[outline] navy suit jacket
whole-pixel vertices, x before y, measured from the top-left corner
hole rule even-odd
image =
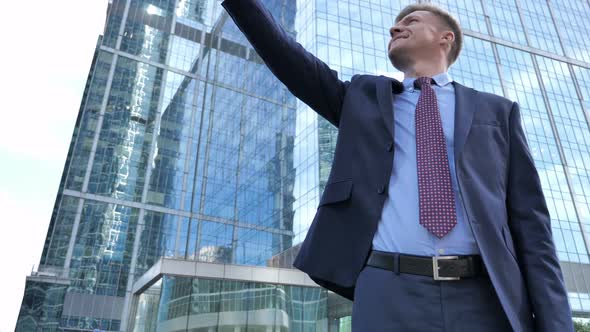
[[[308,52],[282,29],[258,0],[225,0],[222,5],[272,72],[298,98],[339,129],[332,169],[313,221],[294,264],[320,285],[352,300],[356,280],[367,259],[386,196],[392,168],[394,127],[393,93],[400,93],[403,88],[401,82],[383,76],[357,75],[344,82],[323,62]],[[457,176],[469,223],[498,297],[515,331],[543,331],[552,332],[573,331],[572,319],[562,274],[553,243],[549,215],[539,178],[525,139],[518,104],[500,96],[476,91],[453,82],[456,93],[456,108],[454,141]]]

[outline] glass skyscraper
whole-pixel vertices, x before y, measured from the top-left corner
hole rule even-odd
[[[291,269],[291,263],[310,225],[330,170],[337,130],[290,94],[265,66],[217,0],[113,0],[109,2],[104,35],[99,38],[86,85],[38,270],[28,276],[16,331],[265,331],[350,331],[351,303],[318,287],[302,272]],[[476,89],[501,95],[520,103],[525,131],[541,180],[552,218],[552,229],[575,317],[590,317],[590,44],[583,41],[590,35],[590,0],[442,0],[433,2],[452,12],[461,22],[465,35],[463,53],[449,71],[454,80]],[[386,58],[389,31],[399,10],[414,0],[261,0],[288,33],[347,80],[357,72],[401,78]]]

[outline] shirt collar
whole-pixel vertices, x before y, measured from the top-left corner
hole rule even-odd
[[[453,82],[452,78],[451,77],[448,73],[449,72],[443,72],[432,77],[438,86],[442,87]],[[403,81],[404,88],[407,90],[413,90],[413,86],[414,82],[417,78],[418,77],[406,77]]]

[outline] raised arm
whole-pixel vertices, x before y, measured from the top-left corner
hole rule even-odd
[[[508,218],[509,227],[514,238],[517,256],[527,284],[535,318],[536,332],[542,332],[561,331],[566,332],[573,332],[572,318],[562,274],[553,241],[549,214],[538,174],[529,151],[522,127],[518,104],[514,102],[510,117],[510,149],[509,178],[507,196]]]
[[[345,91],[350,82],[339,81],[337,72],[331,69],[323,62],[307,51],[279,26],[268,11],[258,0],[224,0],[222,5],[265,63],[279,80],[285,84],[291,93],[333,124],[338,127]]]

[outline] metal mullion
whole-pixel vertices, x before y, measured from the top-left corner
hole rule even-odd
[[[496,66],[496,70],[497,70],[501,88],[505,97],[509,96],[507,88],[504,83],[504,77],[501,63],[495,42],[490,42],[492,49]],[[486,2],[482,0],[480,1],[485,20],[486,25],[489,33],[492,34],[492,27],[489,15],[487,13],[487,9],[485,3]]]
[[[513,0],[515,1],[515,5],[517,9],[517,14],[518,12],[520,22],[523,29],[523,34],[524,32],[526,42],[528,46],[532,46],[530,40],[528,33],[528,30],[525,24],[525,21],[522,12],[519,0]]]
[[[190,109],[192,110],[191,115],[189,131],[189,135],[187,141],[187,146],[185,150],[185,157],[186,155],[183,171],[183,181],[181,195],[181,202],[180,209],[184,211],[184,203],[188,189],[188,175],[191,170],[190,167],[190,159],[192,144],[194,139],[196,115],[200,110],[196,107],[199,95],[199,90],[202,81],[201,79],[193,78],[195,81],[193,99],[190,105]],[[202,49],[204,46],[204,40],[205,34],[202,32],[201,37],[199,53],[196,58],[194,68],[195,72],[198,72],[202,64],[203,56]],[[194,189],[194,180],[193,182],[193,191]],[[192,198],[191,203],[192,205]]]
[[[158,97],[158,105],[155,111],[155,118],[153,131],[151,141],[150,150],[147,162],[147,169],[144,178],[144,185],[141,198],[141,203],[145,204],[147,199],[153,168],[150,161],[154,158],[155,151],[157,146],[156,142],[163,113],[164,113],[163,105],[166,89],[166,85],[168,74],[168,70],[164,70],[160,84],[160,94]],[[128,320],[130,303],[133,297],[131,293],[132,287],[134,282],[140,241],[144,226],[145,208],[140,208],[135,234],[134,243],[131,256],[131,261],[129,266],[128,279],[121,323],[121,326],[126,326]],[[166,52],[164,64],[169,64],[170,52]],[[174,24],[170,25],[168,33],[170,32]],[[178,0],[175,0],[174,9],[176,7]],[[145,130],[147,131],[149,124],[146,124]],[[175,15],[173,10],[172,15],[174,20]],[[178,221],[180,219],[176,217]]]
[[[567,54],[565,46],[563,42],[564,39],[562,33],[561,35],[560,29],[556,21],[554,12],[551,6],[551,1],[547,0],[546,2],[551,18],[552,21],[556,31],[561,49],[564,56],[567,56]]]
[[[203,126],[203,122],[205,111],[206,100],[207,82],[205,84],[203,91],[202,105],[200,109],[200,114],[198,136],[196,137],[197,143],[195,154],[195,166],[193,172],[193,181],[189,211],[189,221],[187,233],[188,233],[185,252],[185,258],[188,258],[190,237],[192,229],[193,211],[195,196],[194,192],[198,181],[198,167],[200,152],[201,141]],[[201,79],[197,79],[195,86],[195,94],[192,108],[195,110],[192,115],[191,120],[191,134],[187,148],[187,159],[185,163],[185,172],[188,174],[190,165],[189,160],[192,157],[190,153],[195,131],[194,131],[197,108],[197,101],[200,94]],[[204,54],[203,49],[206,47],[205,42],[205,34],[201,33],[200,50],[196,62],[195,71],[198,72],[204,61]],[[200,226],[201,221],[197,217],[197,235],[195,245],[196,247],[198,245]],[[183,181],[183,188],[186,192],[188,178],[185,174]],[[195,247],[195,259],[197,248]]]
[[[211,104],[209,110],[204,109],[206,105],[207,87],[210,85],[206,83],[203,98],[203,109],[202,107],[203,117],[205,112],[209,111],[210,115],[209,116],[209,125],[207,129],[207,136],[205,144],[205,151],[203,171],[203,178],[201,194],[199,206],[199,214],[203,214],[203,207],[206,195],[207,181],[207,174],[208,168],[211,137],[215,104],[214,104],[216,92],[215,85],[212,85],[213,89],[211,95]],[[228,17],[227,12],[222,12],[221,16],[212,28],[211,31],[210,49],[212,49],[213,43],[216,39],[213,36],[219,36],[221,29]],[[197,251],[200,245],[201,238],[202,224],[200,219],[197,226],[197,238],[195,252],[197,256]],[[210,81],[209,76],[211,65],[212,52],[207,52],[209,60],[207,67],[206,76],[205,78],[208,83]],[[218,70],[219,61],[215,62],[214,77],[216,77]],[[199,148],[200,150],[201,136],[201,131],[199,137]],[[219,46],[221,39],[217,38],[218,47]],[[198,164],[199,160],[197,158],[197,163],[196,167],[198,170]]]
[[[244,118],[244,110],[246,106],[247,102],[247,96],[243,95],[240,109],[239,132],[238,155],[237,154],[236,177],[234,205],[234,216],[235,224],[233,228],[232,241],[232,263],[233,259],[234,251],[233,246],[236,245],[237,247],[238,238],[237,225],[239,224],[238,211],[238,196],[240,182],[241,160],[243,153],[242,145],[244,140],[244,130],[243,126]],[[246,78],[242,82],[242,86],[244,90],[246,86]],[[248,51],[246,56],[248,59],[249,53]],[[245,73],[244,77],[248,77],[247,73]],[[246,66],[246,71],[248,68]]]
[[[575,89],[578,99],[582,108],[582,111],[587,124],[589,131],[590,129],[590,114],[583,102],[584,98],[580,87],[572,64],[568,63],[567,65],[573,81],[573,85]]]
[[[207,78],[202,77],[198,75],[159,63],[153,61],[138,57],[134,55],[107,47],[101,46],[101,50],[109,52],[116,54],[120,57],[131,59],[140,62],[148,64],[155,67],[159,68],[198,80],[200,82],[205,82],[212,86],[219,87],[248,96],[248,97],[257,99],[265,101],[273,104],[279,106],[283,105],[273,99],[266,97],[258,95],[253,94],[247,91],[237,89],[233,86],[224,84],[225,83],[219,82],[207,81]],[[250,53],[253,51],[250,47],[246,52]],[[590,64],[586,67],[590,69]]]
[[[64,190],[64,195],[103,203],[123,205],[127,207],[135,208],[139,210],[143,209],[147,211],[163,213],[183,217],[202,219],[207,219],[219,223],[230,225],[236,224],[240,227],[269,232],[276,234],[292,236],[293,235],[292,231],[282,230],[270,227],[266,227],[258,225],[237,222],[233,220],[216,216],[205,215],[198,213],[193,213],[165,208],[158,206],[137,202],[127,201],[120,199],[92,194],[82,193],[78,191]]]
[[[464,35],[488,41],[494,42],[500,45],[505,46],[532,54],[538,55],[563,62],[571,63],[578,66],[586,68],[590,68],[590,63],[571,58],[528,46],[523,45],[502,39],[500,38],[469,30],[463,30]]]

